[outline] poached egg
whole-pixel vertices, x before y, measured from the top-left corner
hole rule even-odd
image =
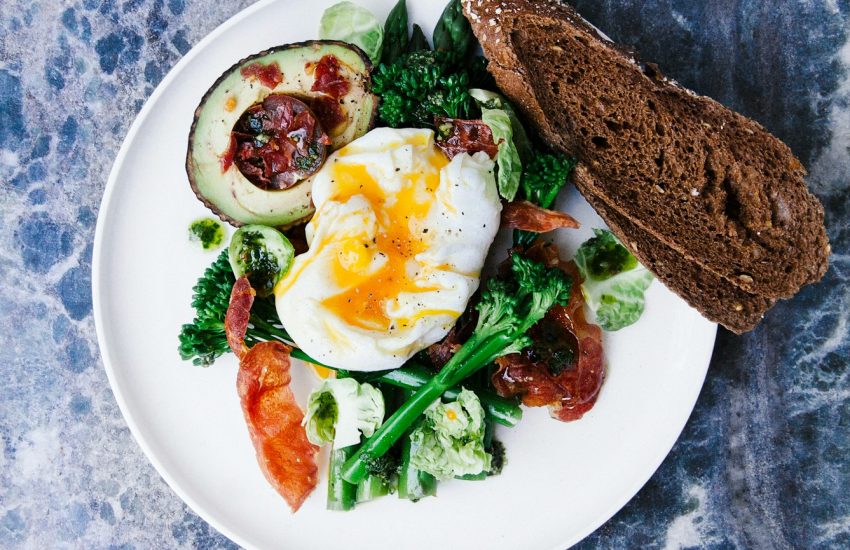
[[[296,344],[306,353],[329,366],[356,371],[394,370],[416,353],[445,337],[478,287],[484,260],[499,228],[501,205],[494,176],[494,162],[484,153],[456,155],[451,161],[435,146],[432,130],[379,128],[372,131],[332,154],[314,177],[312,191],[316,213],[305,229],[309,250],[296,258],[289,272],[275,287],[276,305],[282,323]]]

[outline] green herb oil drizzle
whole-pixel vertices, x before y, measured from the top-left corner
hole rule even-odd
[[[189,227],[189,237],[190,241],[199,243],[204,250],[213,250],[219,248],[223,242],[225,234],[223,226],[219,221],[209,218],[202,218],[192,222]]]

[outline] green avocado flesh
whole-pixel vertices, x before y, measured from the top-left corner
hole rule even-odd
[[[324,130],[330,138],[332,150],[338,149],[366,133],[373,125],[377,99],[371,92],[370,63],[360,50],[347,44],[333,41],[312,41],[273,48],[242,60],[225,72],[206,94],[197,109],[189,140],[186,168],[192,187],[199,199],[224,220],[236,225],[255,224],[277,227],[289,226],[311,215],[313,211],[311,200],[311,177],[283,190],[264,190],[251,183],[233,163],[227,161],[233,127],[245,111],[271,94],[288,94],[309,104],[315,101],[327,101],[330,96],[320,91],[313,91],[315,66],[325,56],[334,56],[338,62],[340,75],[349,83],[348,92],[338,98],[340,123]]]

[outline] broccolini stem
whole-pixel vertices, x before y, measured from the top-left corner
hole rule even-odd
[[[475,389],[476,394],[489,417],[495,422],[508,427],[515,427],[522,418],[522,410],[514,400],[504,398],[488,390]],[[415,390],[426,384],[432,377],[424,367],[409,361],[404,367],[384,374],[378,381],[400,388],[410,390]],[[446,391],[442,396],[448,400],[455,400],[460,392],[459,388],[455,387]]]
[[[367,477],[368,471],[366,461],[372,457],[379,457],[386,453],[392,446],[412,425],[428,406],[441,396],[447,388],[437,377],[433,377],[429,383],[423,386],[377,430],[343,466],[343,478],[352,483],[358,483]]]
[[[328,477],[327,510],[347,511],[352,509],[356,506],[357,489],[357,485],[351,484],[345,481],[341,476],[341,469],[346,460],[353,454],[355,447],[351,446],[340,449],[333,449],[330,456]]]
[[[366,478],[356,485],[356,503],[367,502],[388,494],[394,490],[391,485],[379,477],[374,475],[368,475]]]
[[[415,502],[427,496],[436,496],[437,481],[434,476],[426,472],[417,469],[410,463],[411,455],[411,442],[410,435],[415,425],[405,433],[401,443],[401,460],[399,472],[398,487],[398,493],[400,498],[407,499]],[[412,395],[412,391],[406,390],[402,392],[405,400],[409,399]]]

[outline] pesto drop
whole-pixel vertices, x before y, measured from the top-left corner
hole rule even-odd
[[[204,250],[212,250],[218,248],[223,242],[225,234],[224,229],[219,221],[209,218],[203,218],[193,221],[189,227],[189,237],[191,242],[199,242]]]

